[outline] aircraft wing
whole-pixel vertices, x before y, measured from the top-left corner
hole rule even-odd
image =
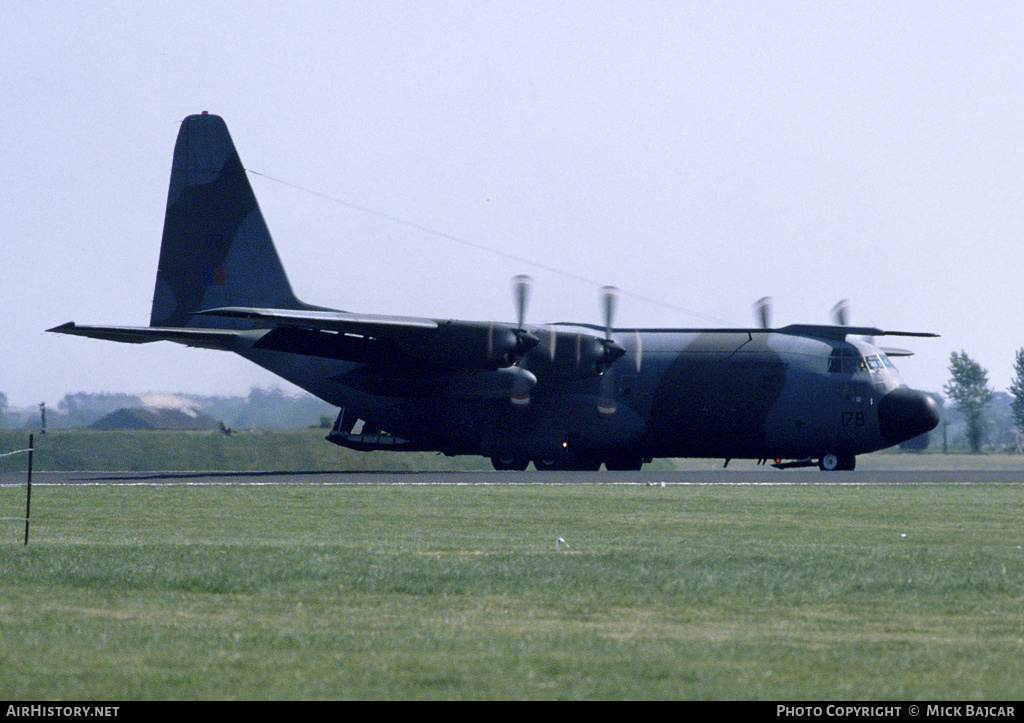
[[[852,334],[863,336],[896,336],[929,338],[938,337],[938,334],[927,332],[915,332],[887,330],[871,327],[859,327],[844,325],[822,325],[794,324],[778,329],[778,333],[806,336],[813,336],[843,340],[847,335]]]
[[[511,366],[538,343],[539,339],[527,331],[508,324],[376,315],[364,315],[325,309],[291,309],[240,307],[222,307],[200,311],[198,315],[250,321],[262,328],[242,329],[218,329],[198,327],[141,327],[81,326],[71,322],[48,330],[53,332],[128,343],[146,343],[165,340],[201,348],[238,350],[240,346],[364,363],[414,377],[463,371],[492,371]]]
[[[879,329],[874,327],[856,327],[845,325],[825,325],[793,324],[778,329],[765,327],[749,328],[707,328],[693,329],[655,328],[639,329],[640,332],[652,332],[716,334],[732,334],[736,333],[757,334],[773,333],[822,338],[845,342],[846,337],[851,334],[867,337],[895,336],[929,338],[939,337],[938,334],[927,332],[915,332]],[[905,349],[883,346],[879,348],[889,357],[906,357],[913,356],[913,352]],[[590,324],[574,324],[599,331],[600,327]],[[627,329],[613,329],[617,332],[631,331]],[[559,325],[569,325],[562,321]]]
[[[358,334],[385,335],[399,333],[415,333],[422,330],[434,330],[438,328],[438,323],[432,319],[377,315],[363,315],[331,310],[299,310],[241,307],[222,307],[196,312],[200,315],[252,320],[268,323],[275,326],[280,326]]]
[[[871,327],[859,327],[843,325],[792,324],[779,328],[754,327],[750,328],[735,327],[687,328],[615,328],[611,330],[616,333],[630,333],[637,331],[644,333],[683,333],[706,334],[768,334],[772,333],[833,339],[841,341],[851,334],[865,336],[938,337],[936,333],[887,330]],[[552,326],[570,326],[586,328],[599,332],[604,331],[603,327],[587,323],[558,322]]]
[[[378,315],[367,315],[331,310],[304,310],[244,307],[220,307],[196,313],[206,316],[248,320],[269,326],[270,331],[256,346],[291,352],[361,362],[402,366],[414,370],[421,364],[436,365],[438,369],[493,370],[508,366],[540,341],[537,337],[510,324]]]
[[[232,349],[239,339],[251,336],[250,332],[235,330],[199,329],[166,327],[80,326],[71,321],[47,330],[52,332],[126,343],[147,343],[164,340],[180,343],[192,347],[216,349]]]

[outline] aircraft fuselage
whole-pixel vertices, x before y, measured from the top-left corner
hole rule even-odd
[[[662,457],[698,457],[732,459],[801,460],[835,455],[841,465],[859,455],[892,446],[932,429],[938,420],[934,402],[921,393],[907,389],[886,354],[866,341],[819,338],[776,332],[648,330],[613,333],[613,339],[629,352],[613,364],[615,413],[605,416],[597,411],[602,398],[598,374],[546,383],[543,375],[524,407],[510,404],[506,388],[481,386],[480,394],[450,395],[456,373],[426,370],[416,375],[390,364],[317,361],[333,366],[314,370],[286,355],[242,352],[247,357],[342,408],[349,424],[361,420],[370,433],[338,427],[331,440],[358,449],[409,449],[480,455],[521,465],[526,461],[549,467],[638,466],[639,461]],[[560,325],[559,334],[569,334],[574,328],[593,334],[592,327]],[[642,363],[637,371],[633,352],[639,338]],[[535,349],[523,365],[526,369],[543,351]],[[886,407],[896,405],[900,410],[887,416]]]

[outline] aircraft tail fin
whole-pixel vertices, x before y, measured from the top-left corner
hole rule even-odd
[[[302,309],[316,308],[300,302],[294,295],[225,122],[220,117],[205,113],[184,118],[175,145],[150,327],[238,327],[247,324],[236,320],[193,316],[195,312],[216,307],[233,306]]]

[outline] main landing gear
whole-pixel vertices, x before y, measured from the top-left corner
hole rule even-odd
[[[598,471],[603,463],[600,459],[587,457],[583,458],[574,456],[569,458],[547,459],[540,458],[533,460],[535,468],[539,471],[561,470],[566,471]],[[603,461],[606,468],[611,471],[633,471],[640,470],[645,460],[641,456],[623,455],[609,458]],[[491,461],[495,470],[506,471],[523,471],[527,469],[530,460],[522,457],[506,457],[492,456]]]
[[[776,462],[772,466],[778,469],[804,468],[816,466],[823,471],[854,471],[856,464],[855,455],[843,455],[828,453],[816,461],[811,458],[788,462]],[[583,458],[572,457],[555,459],[539,459],[533,460],[535,468],[540,471],[561,470],[588,471],[596,471],[600,469],[602,461],[595,458]],[[607,459],[603,461],[606,468],[611,471],[640,470],[645,460],[639,457],[622,456]],[[503,457],[493,456],[491,460],[494,470],[507,471],[525,471],[531,460],[524,457]],[[760,464],[768,460],[758,460]]]
[[[525,471],[529,464],[530,460],[526,458],[514,457],[496,457],[491,457],[492,466],[495,470],[504,471]]]

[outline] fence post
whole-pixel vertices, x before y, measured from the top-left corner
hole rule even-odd
[[[29,536],[30,514],[31,487],[32,475],[34,444],[33,439],[34,435],[30,434],[29,440],[28,457],[27,485],[26,496],[25,530],[24,541],[24,546],[28,546]]]

